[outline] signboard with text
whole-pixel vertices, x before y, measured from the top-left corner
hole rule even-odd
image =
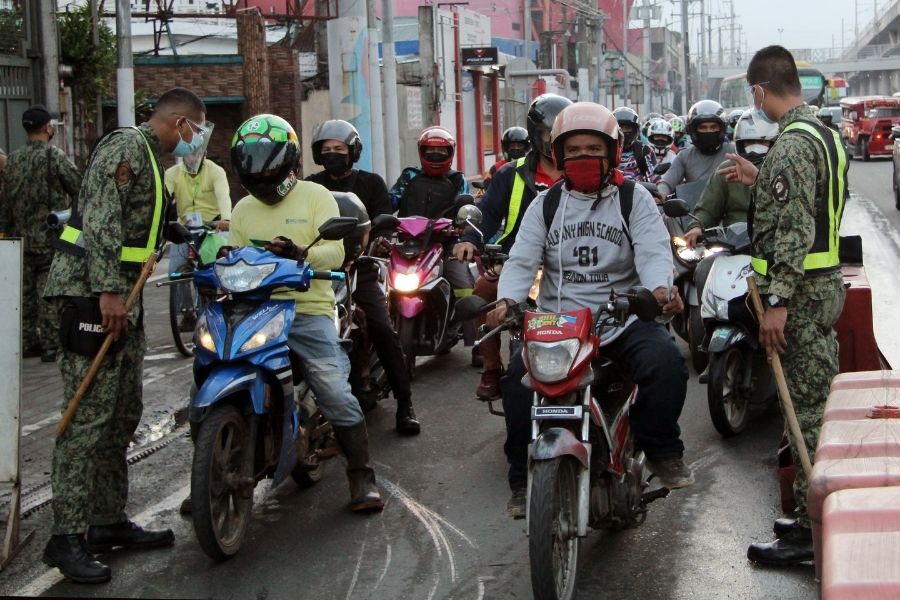
[[[476,47],[474,48],[461,48],[461,52],[462,66],[485,66],[496,65],[498,62],[498,49],[495,47]]]

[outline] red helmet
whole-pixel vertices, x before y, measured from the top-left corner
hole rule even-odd
[[[422,169],[428,176],[442,176],[449,172],[454,156],[456,145],[453,135],[445,128],[438,126],[432,126],[423,130],[418,141],[418,149]]]
[[[608,174],[617,167],[621,159],[622,147],[622,139],[617,119],[611,111],[604,106],[591,102],[578,102],[566,107],[560,112],[555,121],[551,133],[551,143],[555,162],[558,169],[562,170],[564,157],[563,144],[566,138],[573,134],[580,133],[599,135],[604,139],[608,148],[609,165]]]

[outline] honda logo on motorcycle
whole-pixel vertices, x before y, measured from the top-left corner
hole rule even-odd
[[[555,406],[551,407],[544,406],[540,407],[532,407],[532,420],[580,420],[583,415],[583,406]]]

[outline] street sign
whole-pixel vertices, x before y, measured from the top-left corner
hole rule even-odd
[[[473,48],[461,48],[462,66],[485,66],[496,65],[498,62],[498,49],[495,47],[477,47]]]

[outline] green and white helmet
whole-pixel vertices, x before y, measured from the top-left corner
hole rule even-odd
[[[232,139],[231,148],[232,167],[246,191],[261,201],[270,204],[277,204],[293,187],[297,180],[296,169],[301,153],[299,139],[293,127],[283,118],[273,114],[261,114],[252,117],[240,125]]]

